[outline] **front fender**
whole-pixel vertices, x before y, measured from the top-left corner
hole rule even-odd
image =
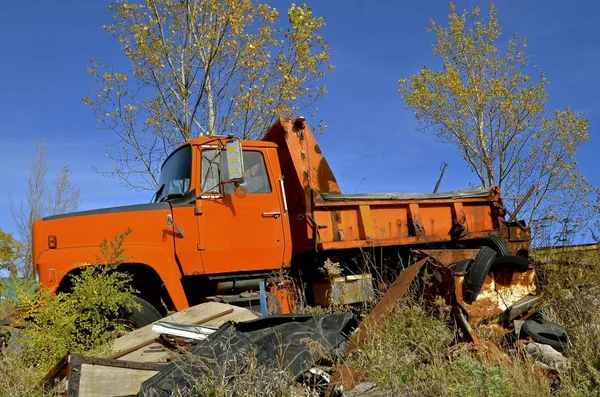
[[[142,245],[131,245],[123,244],[124,254],[127,258],[126,262],[144,264],[155,270],[164,284],[177,311],[181,310],[189,306],[181,281],[182,276],[178,266],[173,257],[172,252],[168,252],[162,246]],[[97,245],[87,247],[73,247],[43,250],[37,259],[40,276],[40,282],[53,290],[57,288],[63,278],[73,270],[90,263],[95,263],[98,250]],[[75,263],[73,258],[77,258]]]

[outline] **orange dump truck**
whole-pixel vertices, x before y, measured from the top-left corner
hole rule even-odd
[[[506,222],[497,189],[486,190],[478,189],[431,194],[342,194],[333,173],[303,118],[292,119],[280,118],[260,141],[249,141],[222,136],[203,136],[184,143],[167,158],[162,167],[159,186],[152,203],[78,212],[44,218],[36,221],[33,228],[33,252],[36,274],[42,283],[59,291],[69,291],[71,275],[77,272],[81,263],[94,262],[100,242],[128,229],[134,229],[122,245],[129,260],[119,267],[131,274],[142,306],[143,316],[133,320],[141,323],[151,320],[168,310],[180,310],[206,299],[217,299],[233,302],[252,299],[262,280],[282,305],[286,294],[276,274],[293,281],[310,303],[320,303],[324,276],[319,270],[328,259],[339,263],[348,280],[368,275],[369,268],[397,272],[408,263],[412,249],[424,250],[446,263],[473,256],[473,252],[488,241],[503,241],[513,254],[526,254],[529,242],[527,227]]]

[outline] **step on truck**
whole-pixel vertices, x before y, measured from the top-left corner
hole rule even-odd
[[[47,217],[35,221],[33,227],[33,253],[35,272],[40,282],[58,292],[69,292],[71,276],[85,263],[94,262],[100,242],[132,228],[123,245],[128,260],[118,268],[130,274],[144,313],[141,322],[159,317],[169,311],[178,311],[208,299],[237,303],[255,299],[262,281],[270,298],[283,313],[290,311],[290,291],[297,291],[307,304],[323,304],[323,286],[327,276],[322,273],[324,263],[337,263],[343,280],[372,283],[388,274],[397,274],[410,262],[412,251],[418,249],[436,257],[443,264],[474,257],[474,252],[488,241],[504,244],[513,255],[527,256],[530,231],[521,224],[507,221],[498,189],[473,189],[431,194],[342,194],[335,177],[304,118],[279,118],[260,140],[240,140],[232,136],[203,136],[187,141],[170,154],[162,166],[159,184],[151,203],[84,211]]]

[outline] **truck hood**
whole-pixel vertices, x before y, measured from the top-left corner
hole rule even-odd
[[[42,221],[49,221],[77,217],[81,217],[93,215],[113,214],[126,212],[151,211],[165,209],[170,209],[168,202],[163,202],[159,203],[151,203],[122,206],[99,209],[89,210],[51,216],[42,218]]]
[[[124,246],[139,244],[160,246],[168,250],[173,251],[173,235],[167,227],[167,215],[171,214],[171,205],[167,202],[124,206],[78,212],[47,217],[33,223],[34,261],[39,260],[41,254],[47,251],[54,251],[53,258],[59,257],[70,264],[74,262],[90,262],[95,261],[98,254],[100,245],[103,240],[112,241],[116,235],[123,233],[131,227],[132,233],[125,239]],[[48,236],[56,236],[56,249],[49,249]],[[72,250],[84,247],[90,247],[84,250],[85,255],[81,255],[82,250]],[[70,251],[84,257],[75,257]],[[128,256],[126,251],[123,255]]]

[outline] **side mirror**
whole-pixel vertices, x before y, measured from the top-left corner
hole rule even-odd
[[[247,181],[243,180],[240,182],[234,182],[234,193],[236,197],[241,198],[245,197],[248,191]]]
[[[241,143],[239,139],[234,139],[228,142],[226,146],[227,166],[228,171],[229,181],[234,182],[237,190],[237,185],[244,180],[243,174],[244,170],[243,165],[243,160]]]

